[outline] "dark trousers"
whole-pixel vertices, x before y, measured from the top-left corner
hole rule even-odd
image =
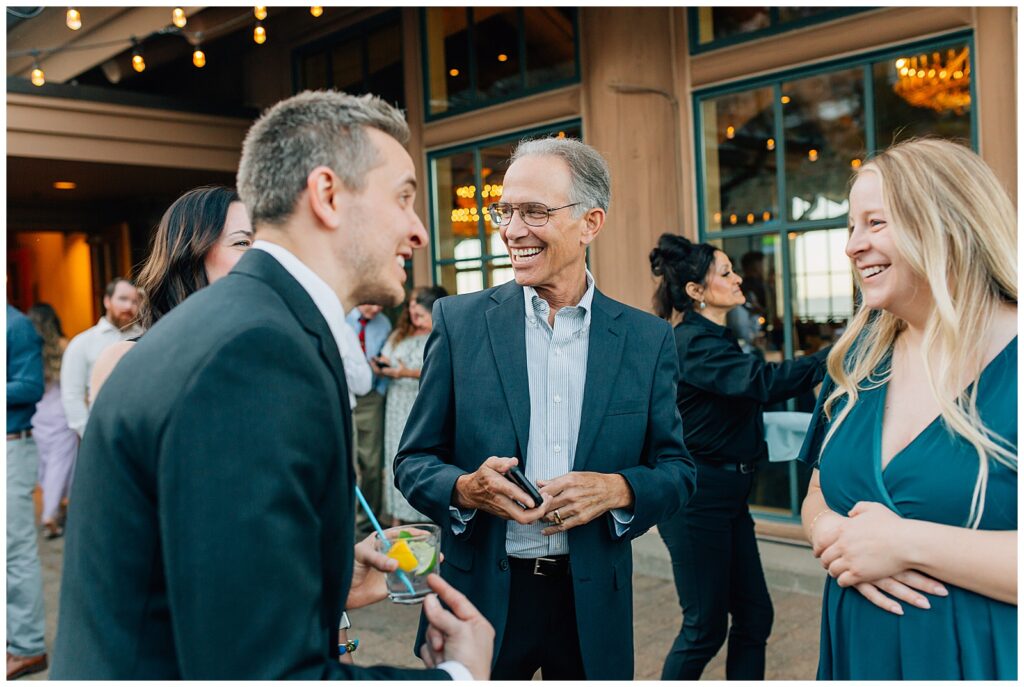
[[[689,502],[670,519],[658,524],[658,530],[670,553],[675,582],[683,614],[682,627],[666,659],[662,680],[698,680],[706,665],[717,653],[728,635],[726,679],[764,680],[765,649],[773,620],[773,608],[765,581],[754,534],[754,525],[747,504],[754,475],[732,472],[697,460],[697,490]]]
[[[511,585],[508,616],[501,646],[491,674],[491,680],[531,680],[539,668],[544,680],[578,680],[585,679],[577,629],[574,597],[571,577],[568,573],[550,577],[535,575],[527,565],[510,558]]]

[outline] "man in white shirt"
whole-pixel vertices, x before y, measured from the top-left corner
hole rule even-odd
[[[60,381],[62,402],[69,427],[81,437],[84,433],[88,418],[90,402],[89,382],[94,364],[102,351],[108,346],[117,342],[140,336],[143,332],[137,321],[139,312],[140,298],[138,290],[131,281],[118,276],[107,285],[103,302],[105,313],[95,326],[74,337],[68,345],[62,359]]]

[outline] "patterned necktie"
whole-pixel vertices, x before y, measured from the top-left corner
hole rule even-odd
[[[364,356],[366,352],[366,326],[370,320],[368,318],[360,316],[359,320],[360,328],[358,334],[359,340]]]

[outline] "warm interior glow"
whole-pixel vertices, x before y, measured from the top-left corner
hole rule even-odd
[[[184,28],[187,23],[187,18],[183,9],[179,7],[175,7],[172,12],[172,23],[179,28]]]
[[[82,24],[80,12],[74,8],[68,8],[66,15],[66,24],[69,29],[76,31],[81,28]]]
[[[72,190],[77,188],[77,183],[70,181],[55,181],[53,184],[53,188],[59,190]]]

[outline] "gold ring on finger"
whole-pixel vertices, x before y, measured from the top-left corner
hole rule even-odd
[[[562,525],[562,519],[557,509],[553,511],[553,517],[557,525]]]

